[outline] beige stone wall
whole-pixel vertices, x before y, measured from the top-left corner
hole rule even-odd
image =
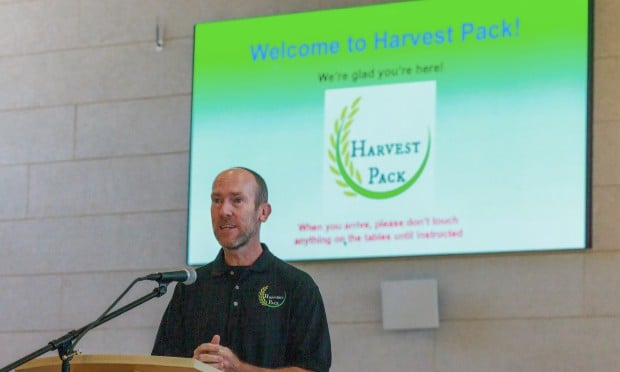
[[[0,367],[7,364],[97,317],[134,278],[148,272],[177,268],[185,263],[186,191],[193,23],[204,21],[353,5],[381,1],[217,0],[0,0],[0,233]],[[620,1],[597,0],[594,92],[593,249],[587,252],[491,255],[305,263],[299,265],[311,273],[322,288],[332,332],[335,371],[612,371],[620,365],[620,118],[620,25]],[[436,331],[384,332],[381,326],[380,281],[403,278],[437,278],[439,286],[441,326]],[[160,316],[169,297],[153,301],[90,332],[80,345],[84,353],[149,353]],[[154,49],[155,18],[165,27],[165,47],[160,53]],[[132,290],[129,300],[150,291],[150,283]]]

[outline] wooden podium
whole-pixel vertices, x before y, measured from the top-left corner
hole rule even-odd
[[[205,364],[193,359],[189,358],[168,357],[144,355],[103,355],[78,355],[73,358],[70,363],[72,372],[187,372],[194,371],[215,372],[217,370]],[[57,372],[61,371],[61,359],[57,356],[53,357],[38,358],[30,361],[15,369],[16,372]]]

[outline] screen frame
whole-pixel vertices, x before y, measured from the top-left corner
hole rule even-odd
[[[584,219],[585,227],[584,246],[579,248],[556,248],[529,250],[464,252],[452,253],[422,254],[410,254],[367,257],[345,257],[302,259],[285,259],[294,262],[320,262],[356,260],[375,260],[451,256],[502,255],[511,254],[542,254],[576,252],[581,252],[592,248],[592,233],[593,223],[592,219],[593,151],[593,111],[594,99],[593,95],[594,57],[594,0],[587,0],[588,5],[587,68],[586,117],[585,170],[585,215]],[[192,139],[194,135],[193,117],[194,113],[194,88],[195,50],[196,29],[201,23],[195,25],[192,64],[191,116],[190,131],[189,168],[188,183],[186,233],[185,247],[186,251],[186,264],[196,266],[203,265],[208,262],[191,262],[190,257],[190,246],[189,242],[190,230],[192,187],[192,176],[191,172],[192,166]],[[243,18],[217,21],[212,22],[232,22],[256,19],[266,19],[276,16],[278,17],[303,13],[327,12],[339,9],[352,9],[362,7],[384,6],[397,3],[395,2],[377,4],[329,8],[310,11],[305,11]],[[211,229],[210,223],[207,228]]]

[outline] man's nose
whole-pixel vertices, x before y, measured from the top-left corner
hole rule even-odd
[[[232,205],[230,202],[226,201],[222,203],[220,207],[220,214],[226,216],[230,216],[232,213]]]

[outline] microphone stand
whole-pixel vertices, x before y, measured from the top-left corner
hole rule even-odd
[[[49,342],[46,346],[39,349],[0,369],[0,372],[7,372],[49,351],[58,350],[59,357],[62,361],[62,372],[70,372],[70,362],[77,353],[73,348],[73,340],[85,331],[92,329],[154,298],[163,296],[167,291],[167,287],[168,283],[159,282],[157,287],[150,293],[96,320],[77,330],[73,330],[61,337]]]

